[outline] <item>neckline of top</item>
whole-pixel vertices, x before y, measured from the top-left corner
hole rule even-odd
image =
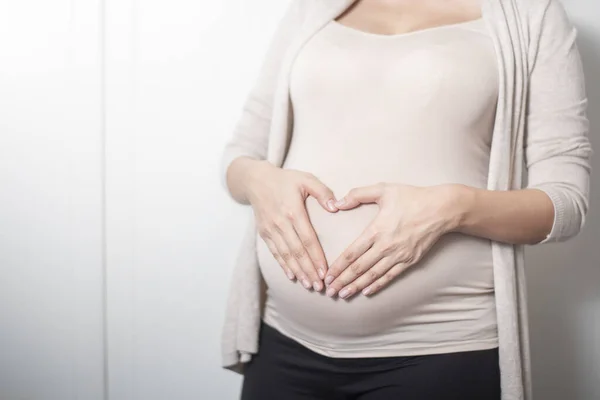
[[[382,34],[371,32],[348,26],[334,19],[331,20],[331,25],[338,28],[357,34],[364,36],[387,39],[406,37],[413,36],[425,33],[452,28],[463,27],[479,23],[483,21],[483,16],[478,18],[456,23],[440,25],[424,28],[406,32],[394,34]]]

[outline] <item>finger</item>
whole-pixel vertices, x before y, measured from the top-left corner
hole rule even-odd
[[[377,203],[381,196],[383,191],[383,184],[379,183],[378,184],[351,189],[346,195],[335,203],[335,206],[341,210],[346,210],[354,208],[361,204],[373,203]]]
[[[263,239],[273,256],[275,258],[290,280],[295,280],[295,275],[292,270],[288,267],[287,263],[283,260],[274,242],[269,238],[263,236]]]
[[[321,245],[315,232],[305,208],[303,207],[300,215],[294,222],[294,227],[303,246],[304,247],[317,270],[318,275],[320,279],[324,279],[327,269],[327,261]]]
[[[356,260],[333,281],[331,283],[328,287],[326,294],[331,297],[339,291],[339,295],[341,298],[345,298],[355,293],[358,289],[355,287],[354,282],[366,273],[369,274],[372,272],[372,267],[381,260],[385,256],[381,251],[377,251],[374,246],[372,247]]]
[[[347,249],[346,248],[331,265],[327,273],[325,280],[325,284],[328,285],[336,279],[349,265],[355,261],[373,245],[375,238],[373,234],[372,235],[373,229],[370,225]]]
[[[317,178],[312,176],[311,176],[304,182],[303,187],[307,193],[316,199],[322,207],[328,211],[332,212],[336,212],[338,210],[335,204],[336,199],[332,191]]]
[[[281,227],[276,227],[273,235],[272,236],[272,240],[275,244],[276,248],[281,259],[280,263],[289,268],[297,279],[299,280],[306,289],[310,289],[310,283],[307,278],[304,272],[293,256],[282,233]]]
[[[393,267],[395,263],[391,257],[384,257],[375,262],[371,268],[349,284],[341,289],[339,292],[339,296],[345,299],[351,297],[351,296],[360,292],[367,287],[375,282],[383,276]]]
[[[322,282],[311,259],[293,226],[292,222],[289,218],[280,224],[282,224],[282,235],[293,258],[300,267],[304,274],[302,281],[303,286],[308,289],[311,287],[318,291],[322,290],[323,286]]]
[[[378,292],[386,286],[390,284],[394,279],[411,265],[404,263],[397,263],[373,283],[369,285],[364,289],[362,291],[363,295],[372,295]]]

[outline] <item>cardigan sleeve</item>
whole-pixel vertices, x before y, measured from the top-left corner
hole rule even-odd
[[[298,29],[302,21],[303,10],[302,6],[303,0],[292,0],[276,28],[262,62],[258,76],[245,100],[241,115],[238,119],[231,134],[222,151],[220,161],[220,178],[221,184],[230,198],[239,203],[232,195],[226,182],[227,170],[233,160],[240,156],[246,156],[256,159],[266,159],[274,96],[278,77],[284,54],[293,35]]]
[[[592,148],[588,137],[589,123],[586,115],[587,101],[582,63],[576,42],[577,31],[570,21],[561,3],[557,0],[548,0],[539,19],[539,27],[536,38],[530,71],[525,138],[525,161],[527,169],[527,187],[542,190],[549,196],[554,206],[554,221],[550,233],[539,244],[564,241],[577,235],[584,226],[589,205],[589,200]]]

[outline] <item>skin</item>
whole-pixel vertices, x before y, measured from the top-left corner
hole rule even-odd
[[[480,0],[421,0],[417,1],[411,0],[358,0],[341,15],[336,20],[353,28],[373,33],[388,35],[400,34],[433,27],[463,22],[481,17],[481,9]]]
[[[397,182],[377,182],[372,185],[351,189],[333,208],[327,203],[335,199],[332,190],[310,173],[281,169],[266,162],[245,157],[237,157],[228,168],[228,185],[233,196],[243,203],[251,204],[255,213],[259,232],[290,279],[299,279],[307,290],[323,290],[323,279],[329,295],[347,299],[357,294],[373,295],[388,285],[407,268],[419,262],[431,247],[446,233],[457,232],[512,244],[534,244],[544,239],[551,229],[554,221],[554,208],[551,200],[542,190],[526,189],[507,191],[494,191],[457,184],[448,184],[426,187],[411,186]],[[398,34],[481,18],[480,0],[359,0],[338,18],[339,22],[354,28],[377,34]],[[349,212],[361,204],[374,203],[379,205],[380,211],[363,233],[329,266],[307,215],[304,202],[309,195],[314,196],[325,209],[331,212]],[[319,274],[319,268],[327,275]]]
[[[420,261],[425,253],[434,245],[441,236],[449,232],[457,232],[512,244],[534,244],[544,239],[551,229],[554,217],[553,203],[543,191],[536,189],[526,189],[507,191],[495,191],[454,184],[425,187],[383,182],[375,185],[353,189],[337,203],[338,209],[346,211],[367,203],[378,203],[380,211],[373,221],[365,230],[332,264],[325,279],[328,297],[337,294],[346,299],[359,292],[365,295],[371,295],[381,290],[405,270]]]
[[[238,157],[231,164],[228,170],[228,184],[233,196],[245,203],[249,203],[253,208],[258,232],[290,280],[298,279],[307,290],[313,289],[320,292],[323,288],[323,279],[328,268],[325,256],[307,213],[305,203],[307,196],[314,196],[326,211],[336,212],[337,208],[333,205],[335,198],[332,191],[311,173],[279,168],[264,160],[256,160],[246,157]]]

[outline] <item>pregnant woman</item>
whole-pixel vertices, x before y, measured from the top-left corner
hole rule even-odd
[[[259,78],[223,156],[223,181],[232,199],[252,209],[250,229],[233,279],[240,282],[232,289],[223,346],[233,344],[236,359],[223,364],[244,374],[242,400],[358,399],[373,400],[530,399],[529,362],[521,257],[523,245],[565,240],[576,235],[584,224],[588,203],[591,148],[587,136],[586,101],[575,31],[556,0],[395,0],[293,0],[274,37]],[[521,175],[529,179],[522,187]]]

